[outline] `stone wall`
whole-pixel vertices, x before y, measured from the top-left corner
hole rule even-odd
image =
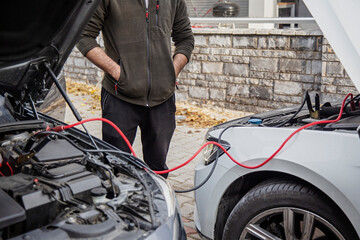
[[[356,89],[328,43],[320,31],[284,30],[222,29],[194,29],[195,39],[195,47],[191,61],[179,76],[179,88],[176,92],[177,100],[191,102],[201,106],[215,106],[229,109],[253,112],[258,112],[271,109],[275,109],[301,103],[304,92],[308,90],[311,95],[319,93],[322,102],[342,99],[349,92],[356,93]],[[69,79],[85,81],[96,84],[102,79],[102,72],[82,57],[75,48],[65,67],[65,76]]]

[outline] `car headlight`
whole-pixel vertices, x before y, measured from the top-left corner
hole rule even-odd
[[[175,194],[171,187],[167,181],[161,177],[157,176],[154,177],[154,179],[157,183],[165,199],[167,205],[168,213],[168,217],[170,217],[174,215],[175,213],[176,205],[176,201]]]
[[[210,144],[206,146],[203,151],[203,161],[205,165],[208,165],[214,161],[215,161],[218,150],[219,152],[219,158],[223,153],[224,155],[224,151],[221,148],[216,145],[212,144]],[[227,150],[231,149],[230,148],[230,144],[227,142],[221,139],[220,144]],[[219,142],[217,138],[211,137],[207,137],[207,141],[210,141]]]

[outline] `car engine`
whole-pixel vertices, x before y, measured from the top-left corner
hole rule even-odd
[[[164,197],[149,173],[139,164],[130,163],[132,156],[124,153],[110,150],[106,151],[89,150],[89,143],[79,135],[68,132],[56,132],[46,131],[47,124],[42,120],[29,120],[0,125],[0,236],[5,239],[12,238],[22,238],[26,239],[26,235],[33,237],[39,236],[43,239],[49,239],[54,232],[58,234],[75,238],[95,238],[101,235],[109,237],[115,232],[118,237],[120,231],[131,240],[148,233],[167,217],[160,213],[167,212]]]
[[[340,112],[341,106],[339,103],[333,103],[327,102],[320,104],[318,93],[315,96],[315,104],[312,103],[309,95],[306,91],[302,105],[265,112],[238,119],[213,127],[213,129],[221,128],[235,124],[239,126],[268,127],[299,127],[322,120],[333,120],[337,118]],[[334,123],[324,124],[310,127],[309,129],[329,131],[357,131],[360,120],[360,95],[357,95],[345,104],[343,111],[342,118],[338,121]]]

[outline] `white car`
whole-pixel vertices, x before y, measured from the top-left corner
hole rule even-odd
[[[233,162],[218,146],[208,146],[203,161],[197,165],[195,173],[195,186],[208,181],[195,192],[196,205],[195,210],[195,224],[200,235],[205,239],[350,239],[359,239],[360,233],[360,166],[360,140],[359,136],[360,110],[351,105],[355,102],[358,107],[360,96],[353,97],[353,101],[349,95],[344,108],[344,114],[336,122],[342,103],[320,103],[315,99],[315,106],[308,100],[313,100],[305,94],[303,106],[261,113],[235,120],[214,127],[207,132],[206,140],[219,142],[238,163]],[[360,89],[360,31],[358,26],[360,2],[356,1],[324,0],[308,0],[306,3],[326,37],[329,41],[358,89]],[[256,166],[268,160],[274,154],[273,158],[259,168],[248,169],[238,165]],[[321,124],[312,124],[318,120],[326,120]],[[278,152],[279,146],[284,146]],[[306,129],[299,131],[307,125]],[[321,119],[316,119],[318,114]]]

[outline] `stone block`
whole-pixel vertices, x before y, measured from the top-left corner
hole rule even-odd
[[[335,93],[333,94],[337,93],[337,86],[329,85],[322,85],[321,88],[321,92],[330,93]]]
[[[317,60],[321,60],[322,58],[322,54],[320,52],[308,51],[298,51],[296,55],[296,58],[301,59]]]
[[[314,76],[314,83],[319,84],[321,84],[321,78],[323,77],[319,76]]]
[[[251,57],[250,60],[250,70],[255,71],[262,71],[277,72],[278,70],[278,59],[270,58],[263,58]]]
[[[71,56],[70,56],[65,63],[65,66],[73,66],[74,64],[74,58]]]
[[[272,58],[295,58],[297,57],[297,53],[295,51],[291,51],[273,50],[265,50],[262,52],[262,56]]]
[[[328,42],[327,38],[324,37],[323,40],[323,44],[324,46],[329,45],[329,40]]]
[[[194,35],[195,42],[195,46],[200,47],[208,47],[208,42],[206,37],[202,35]]]
[[[200,48],[200,52],[198,53],[203,54],[209,54],[210,52],[210,48]]]
[[[192,55],[192,60],[205,61],[208,59],[208,55],[204,54],[194,54],[196,55]]]
[[[250,62],[250,58],[248,57],[241,57],[235,56],[234,55],[233,60],[234,63],[247,64]]]
[[[250,105],[257,106],[258,104],[258,100],[255,98],[239,98],[239,104]]]
[[[267,108],[270,104],[268,101],[259,99],[257,105],[257,106],[262,107],[263,107]]]
[[[257,37],[255,36],[236,36],[234,37],[233,38],[233,47],[236,48],[257,48]]]
[[[220,59],[221,63],[222,62],[230,63],[233,62],[233,57],[231,56],[221,56]]]
[[[192,52],[192,54],[195,54],[200,53],[200,47],[197,47],[195,46]]]
[[[234,83],[242,84],[246,84],[247,81],[246,78],[237,77],[233,77],[231,82]]]
[[[268,48],[271,49],[288,49],[289,47],[289,37],[285,36],[272,36],[274,37],[269,37],[268,42]]]
[[[327,76],[334,77],[345,77],[345,74],[344,69],[341,63],[339,62],[327,62],[326,65],[326,71],[325,75]]]
[[[321,75],[322,73],[322,61],[318,60],[314,60],[313,59],[312,64],[311,74],[316,75]]]
[[[329,85],[334,84],[335,78],[331,77],[322,77],[321,80],[321,84],[325,85]]]
[[[353,87],[354,85],[353,81],[349,78],[335,78],[334,82],[333,83],[334,85],[341,86],[351,86]]]
[[[355,87],[343,86],[338,86],[337,89],[336,93],[341,94],[345,94],[343,95],[350,93],[356,93],[357,91]]]
[[[85,58],[75,58],[74,61],[74,66],[76,67],[85,68],[86,66]]]
[[[219,55],[209,55],[208,57],[208,61],[213,62],[220,62],[221,60],[221,56]]]
[[[305,60],[293,59],[280,59],[280,63],[279,64],[280,72],[295,73],[305,73],[306,69],[306,62]]]
[[[325,37],[323,40],[322,51],[325,55],[325,53],[333,54],[334,52],[333,48],[331,46],[327,41]],[[325,44],[323,43],[326,42]]]
[[[210,104],[215,107],[220,108],[225,108],[225,103],[224,101],[214,100],[210,100],[206,102],[209,104]]]
[[[210,81],[209,83],[209,87],[212,88],[219,88],[226,89],[227,87],[227,83],[223,82]]]
[[[225,82],[231,82],[233,81],[233,77],[232,76],[218,75],[211,75],[207,74],[205,77],[206,80],[212,82],[210,81]]]
[[[246,84],[253,85],[259,85],[260,81],[260,79],[252,78],[246,78]]]
[[[96,82],[97,80],[95,76],[96,75],[86,75],[86,77],[87,81]]]
[[[187,74],[188,78],[198,80],[205,80],[205,75],[197,73],[189,73]]]
[[[260,79],[259,85],[263,86],[272,87],[274,86],[274,80]]]
[[[290,47],[291,49],[300,50],[310,50],[315,51],[317,50],[316,45],[316,37],[300,37],[296,36],[298,37],[291,37],[290,40]]]
[[[211,48],[209,52],[210,55],[230,55],[231,53],[231,49],[229,48]]]
[[[215,47],[231,47],[231,37],[226,35],[225,36],[217,35],[211,35],[213,36],[209,36],[209,42],[210,46]]]
[[[249,97],[250,91],[250,87],[251,86],[247,85],[229,84],[227,88],[226,94],[229,96],[234,96]]]
[[[323,61],[339,61],[339,60],[336,54],[334,53],[323,53],[322,58]]]
[[[324,103],[327,102],[339,102],[343,100],[344,96],[333,94],[325,93],[321,93],[320,96],[320,102]]]
[[[196,80],[195,84],[197,85],[195,86],[204,87],[208,87],[208,83],[210,82],[203,80]]]
[[[291,98],[292,98],[291,96],[283,95],[274,95],[273,97],[273,101],[276,102],[291,102]]]
[[[214,74],[222,74],[223,70],[223,63],[219,62],[203,62],[202,65],[202,73],[209,74],[207,73]]]
[[[234,56],[242,56],[243,54],[243,50],[241,49],[232,49],[234,48],[230,49],[230,54]]]
[[[265,50],[257,50],[243,49],[243,56],[251,56],[249,57],[259,56],[259,57],[263,56]]]
[[[307,83],[314,83],[315,81],[315,79],[313,75],[309,75],[297,74],[291,74],[290,80],[293,81]]]
[[[298,95],[302,93],[302,84],[297,82],[276,81],[275,81],[274,82],[274,92],[275,94],[294,95]]]
[[[191,61],[187,64],[186,65],[183,70],[184,72],[195,73],[201,73],[201,63],[198,61]]]
[[[224,101],[226,96],[226,91],[222,89],[210,88],[210,99],[215,100],[217,100]]]
[[[258,44],[257,48],[260,49],[266,49],[268,48],[267,43],[268,39],[267,41],[267,37],[263,36],[259,36],[258,39]]]
[[[235,76],[240,77],[245,77],[249,76],[249,68],[248,64],[239,64],[229,63],[225,63],[224,68],[224,74],[227,75]]]
[[[196,86],[196,80],[188,79],[183,79],[182,82],[183,84],[192,86]]]
[[[199,87],[193,86],[195,87],[189,87],[189,96],[193,98],[204,99],[208,99],[209,97],[209,92],[207,88]]]
[[[271,98],[272,89],[266,87],[260,86],[251,86],[249,90],[250,92],[250,97],[255,97],[261,100],[270,100]]]
[[[315,89],[315,88],[314,84],[306,83],[302,83],[302,90],[303,88],[305,92],[305,90],[311,91],[314,91]]]
[[[306,61],[306,68],[305,73],[307,74],[311,74],[312,66],[312,61]]]
[[[287,73],[280,73],[279,75],[279,79],[282,80],[289,81],[291,78],[291,74]]]
[[[88,75],[92,75],[96,76],[96,69],[86,68],[85,70],[85,74]]]
[[[254,71],[250,71],[250,77],[252,78],[267,79],[271,79],[271,80],[275,79],[279,79],[279,73],[277,72],[266,72]]]

